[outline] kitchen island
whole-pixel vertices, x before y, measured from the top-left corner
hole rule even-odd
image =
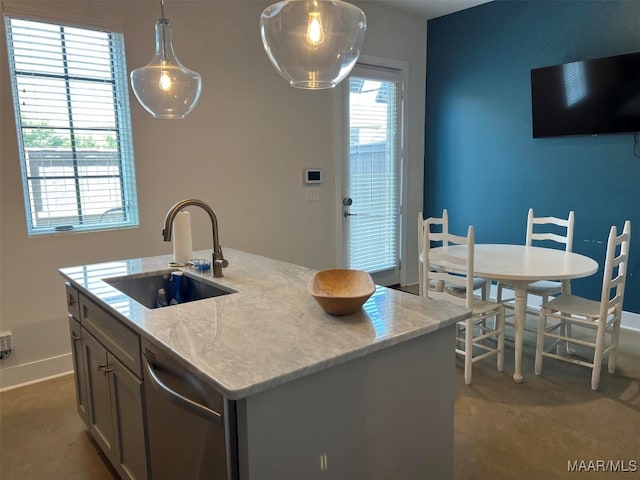
[[[126,404],[141,402],[139,413],[143,434],[127,455],[123,432],[112,434],[117,452],[107,456],[123,477],[137,478],[171,478],[150,465],[126,466],[139,460],[154,464],[154,436],[150,431],[152,421],[146,384],[145,355],[134,351],[147,344],[161,350],[185,372],[219,392],[226,415],[222,416],[227,477],[246,479],[302,479],[451,478],[453,459],[453,413],[455,386],[454,323],[470,315],[466,309],[444,302],[433,301],[379,286],[360,312],[343,318],[327,315],[307,292],[307,281],[313,270],[228,248],[224,249],[229,265],[221,279],[183,269],[189,274],[208,278],[230,294],[152,310],[129,298],[109,283],[112,278],[166,270],[171,260],[170,255],[64,268],[60,272],[68,282],[69,302],[73,341],[91,346],[95,340],[106,349],[107,362],[94,361],[94,366],[108,381],[114,370],[109,359],[120,360],[135,380]],[[96,428],[92,414],[98,397],[91,384],[98,375],[81,371],[92,369],[91,348],[74,351],[80,412],[94,437],[104,437],[104,428]],[[112,397],[116,382],[106,383],[103,394]],[[111,322],[123,330],[112,335],[105,332]],[[112,414],[121,410],[116,402],[111,406]],[[126,421],[121,429],[126,430],[132,422]],[[205,259],[207,252],[195,252]]]

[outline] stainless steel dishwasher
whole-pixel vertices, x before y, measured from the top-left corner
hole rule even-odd
[[[142,344],[144,355],[144,382],[151,470],[151,479],[156,480],[190,480],[203,479],[218,480],[232,480],[238,478],[237,445],[235,402],[229,401],[216,390],[162,349],[143,339]]]

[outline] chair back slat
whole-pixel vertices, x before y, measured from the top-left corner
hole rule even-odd
[[[429,258],[432,263],[445,264],[453,268],[459,267],[457,269],[466,271],[466,266],[467,262],[466,260],[443,251],[444,252],[430,252]]]
[[[443,241],[445,246],[449,244],[456,244],[458,245],[467,243],[467,237],[465,236],[461,236],[453,234],[452,234],[448,232],[446,233],[441,235]]]
[[[424,238],[425,232],[429,234],[430,240],[433,242],[443,242],[445,237],[448,233],[448,213],[446,209],[443,209],[442,217],[430,217],[423,220],[422,212],[419,212],[418,219],[419,251],[423,254]]]
[[[611,226],[608,237],[603,273],[601,297],[596,315],[594,301],[569,293],[563,293],[559,298],[543,304],[541,308],[536,347],[535,370],[536,375],[541,375],[543,356],[591,368],[591,390],[598,390],[603,359],[608,356],[607,369],[610,374],[616,373],[616,351],[618,347],[630,243],[631,223],[627,219],[619,236],[616,225]],[[592,349],[593,354],[591,358],[581,355],[580,360],[573,355],[569,347],[575,344]],[[595,336],[572,335],[571,325],[596,329]],[[561,321],[552,325],[547,324],[550,317]],[[545,338],[553,341],[545,345]]]
[[[566,251],[572,251],[575,216],[574,212],[570,211],[567,219],[555,217],[534,217],[534,212],[531,207],[528,212],[526,241],[526,245],[531,246],[534,241],[551,241],[563,245]],[[553,225],[561,227],[562,233],[555,233],[549,228],[545,229],[546,231],[534,227],[534,225],[544,226]]]
[[[442,234],[445,248],[436,253],[432,249],[429,232],[426,228],[424,234],[425,255],[424,268],[425,279],[424,284],[427,297],[444,299],[450,302],[464,305],[468,308],[472,308],[473,298],[473,269],[474,247],[474,227],[469,225],[466,237],[447,233]],[[456,245],[464,246],[465,255],[454,255],[447,249]],[[455,292],[456,287],[461,291]]]
[[[427,251],[433,247],[446,245],[444,237],[448,232],[448,213],[446,209],[443,209],[442,217],[430,217],[424,220],[422,211],[418,213],[418,234],[419,270],[419,275],[420,295],[425,296],[424,286],[428,280],[423,263],[420,259],[425,260],[427,256]]]
[[[606,302],[606,311],[609,312],[616,309],[616,307],[622,304],[623,297],[619,295],[615,294],[611,299]]]
[[[630,240],[631,224],[628,220],[624,224],[622,233],[618,236],[616,225],[612,226],[608,237],[603,278],[600,308],[600,319],[606,318],[607,311],[614,307],[621,310],[624,297]]]
[[[567,241],[566,237],[553,233],[533,233],[531,237],[532,240],[542,241],[547,240],[552,241],[566,245]]]
[[[548,216],[546,217],[533,217],[533,224],[553,224],[558,226],[565,227],[569,226],[569,219],[563,219],[555,217]]]

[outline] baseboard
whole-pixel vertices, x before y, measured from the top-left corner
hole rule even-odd
[[[640,331],[632,328],[627,328],[621,327],[616,359],[616,373],[632,378],[640,379]]]
[[[73,371],[72,353],[65,354],[36,361],[0,369],[0,392],[24,386],[68,374]]]
[[[631,312],[623,311],[621,318],[621,326],[628,329],[633,330],[640,334],[640,314]]]

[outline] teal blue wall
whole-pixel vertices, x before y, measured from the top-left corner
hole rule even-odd
[[[530,69],[586,59],[640,51],[640,0],[616,1],[496,1],[429,21],[427,28],[427,84],[424,212],[435,215],[447,207],[452,230],[462,232],[466,225],[475,225],[477,243],[524,243],[527,211],[531,206],[538,215],[566,216],[569,210],[575,210],[574,251],[595,258],[602,267],[609,228],[614,224],[621,228],[626,218],[632,222],[631,257],[624,310],[640,313],[640,158],[634,155],[634,135],[630,134],[533,139],[531,122]],[[573,292],[599,300],[602,270],[593,276],[573,282]]]

